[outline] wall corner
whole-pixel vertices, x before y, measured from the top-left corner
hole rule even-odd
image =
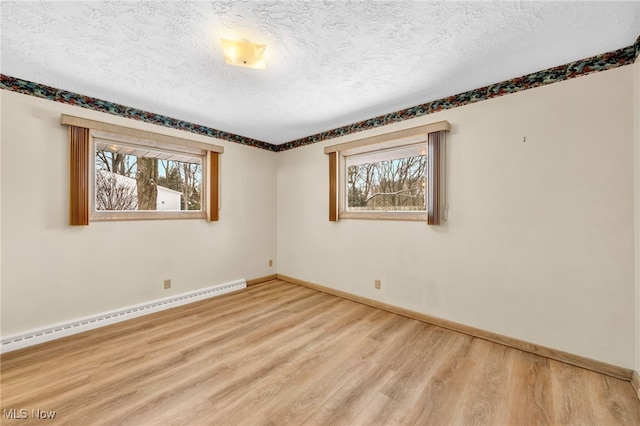
[[[635,300],[635,368],[636,390],[638,393],[640,385],[640,378],[637,376],[640,371],[640,56],[637,56],[634,64],[633,77],[633,98],[634,104],[633,108],[634,144],[634,227],[635,231],[634,238],[634,254]]]

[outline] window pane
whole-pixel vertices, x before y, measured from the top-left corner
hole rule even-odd
[[[347,211],[426,211],[425,193],[426,181],[426,145],[423,143],[415,145],[377,151],[346,157]]]
[[[97,141],[95,161],[95,201],[96,211],[161,211],[202,210],[202,159],[197,156],[178,152],[164,151],[137,146],[130,146]]]

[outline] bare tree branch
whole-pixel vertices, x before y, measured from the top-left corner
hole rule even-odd
[[[400,191],[390,192],[382,192],[376,193],[367,198],[367,202],[374,198],[374,197],[386,195],[397,195],[412,198],[416,198],[419,196],[417,195],[405,194],[405,192],[410,192],[415,190],[415,188],[410,188],[412,189],[398,190]]]
[[[137,210],[137,201],[136,186],[133,182],[129,183],[125,179],[119,179],[117,175],[107,171],[98,171],[96,174],[96,210]]]

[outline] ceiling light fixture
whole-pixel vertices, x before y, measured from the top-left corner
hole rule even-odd
[[[264,44],[258,44],[245,40],[236,41],[222,38],[221,41],[223,46],[225,61],[228,64],[257,69],[265,69],[266,67],[264,53],[265,55],[266,45]]]

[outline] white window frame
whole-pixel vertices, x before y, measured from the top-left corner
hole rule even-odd
[[[329,155],[330,160],[329,193],[329,221],[337,221],[343,219],[387,220],[418,221],[428,222],[429,216],[433,217],[433,213],[428,210],[433,207],[430,194],[425,193],[426,202],[425,211],[347,211],[347,181],[346,158],[353,155],[378,152],[379,151],[424,143],[425,151],[429,161],[430,152],[428,144],[429,133],[444,132],[451,130],[448,121],[443,121],[434,123],[339,144],[325,147],[324,152]],[[431,185],[427,182],[426,193]],[[433,224],[439,224],[439,220],[436,220]],[[338,164],[330,164],[334,160]],[[440,208],[436,202],[436,209]]]
[[[208,179],[207,158],[205,150],[166,143],[161,143],[146,139],[137,138],[108,132],[92,130],[90,134],[91,138],[90,182],[89,194],[90,204],[89,221],[138,220],[181,219],[207,219],[206,207],[208,202],[207,196],[208,190]],[[202,166],[201,199],[201,210],[162,211],[158,210],[128,211],[118,211],[114,210],[106,211],[96,209],[96,146],[98,141],[107,141],[129,147],[149,148],[156,151],[178,153],[199,158]]]
[[[391,149],[399,148],[421,144],[420,145],[424,146],[426,156],[427,144],[426,135],[417,137],[396,140],[381,144],[377,144],[373,146],[360,147],[342,151],[339,154],[339,176],[338,180],[339,188],[338,192],[339,196],[338,206],[340,219],[362,219],[422,221],[426,220],[427,211],[426,198],[425,194],[425,205],[423,210],[407,211],[375,211],[371,210],[357,211],[348,211],[348,193],[347,158],[356,155],[379,152]]]

